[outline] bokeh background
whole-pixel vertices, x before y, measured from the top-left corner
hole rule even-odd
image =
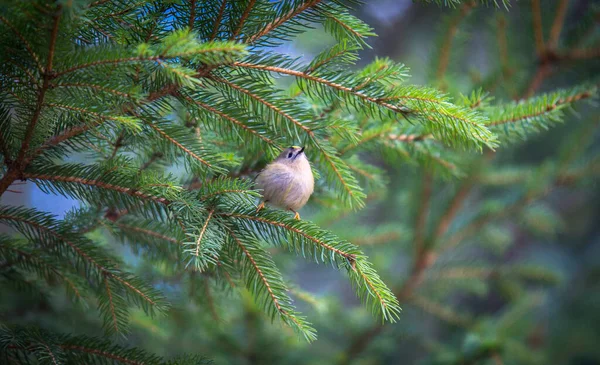
[[[450,224],[449,233],[459,233],[483,209],[504,209],[530,184],[548,184],[541,176],[545,165],[571,150],[587,162],[583,172],[563,181],[526,204],[494,217],[437,258],[425,271],[413,298],[400,298],[403,309],[399,323],[382,326],[361,305],[342,274],[329,267],[308,263],[286,252],[271,249],[286,278],[295,284],[291,290],[299,308],[317,328],[319,339],[310,345],[277,322],[268,319],[245,292],[214,285],[210,277],[185,278],[177,275],[163,276],[167,267],[144,265],[135,254],[100,230],[95,237],[124,256],[128,264],[167,293],[175,305],[168,317],[151,319],[136,311],[132,334],[121,342],[169,356],[185,352],[199,352],[221,364],[469,364],[600,364],[600,201],[598,151],[600,112],[592,102],[566,114],[563,123],[518,143],[503,146],[491,157],[464,155],[465,179],[473,168],[486,170],[485,179],[474,182],[463,205]],[[543,61],[536,55],[530,1],[514,1],[509,10],[480,6],[461,15],[462,10],[405,0],[374,0],[356,8],[355,13],[373,27],[378,36],[369,40],[372,47],[361,52],[360,67],[378,57],[389,57],[410,67],[411,83],[436,86],[457,97],[480,86],[498,100],[511,100],[584,82],[597,83],[600,66],[598,55],[574,59]],[[305,208],[302,216],[363,247],[387,285],[400,291],[411,276],[415,254],[413,229],[423,202],[426,168],[387,158],[375,152],[366,153],[370,161],[388,171],[387,189],[372,189],[365,209],[357,213],[330,210],[315,199]],[[1,296],[0,301],[19,301],[18,311],[3,314],[23,323],[36,323],[61,331],[101,335],[101,324],[94,311],[67,303],[42,303],[26,298]],[[558,47],[584,47],[592,50],[600,48],[600,3],[590,0],[569,0]],[[25,204],[63,217],[78,202],[44,194],[31,184],[19,185],[20,194],[4,194],[1,204]],[[425,230],[433,230],[461,183],[457,178],[432,178]],[[318,27],[299,36],[295,42],[280,47],[285,53],[309,59],[334,42]],[[542,17],[546,34],[562,1],[542,0]],[[442,79],[437,74],[448,32],[453,32],[447,68]],[[532,81],[548,61],[548,74],[531,91]]]

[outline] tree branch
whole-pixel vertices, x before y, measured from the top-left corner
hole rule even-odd
[[[250,0],[243,13],[240,19],[240,21],[238,25],[230,38],[230,40],[234,40],[241,32],[243,28],[243,26],[249,15],[256,2],[256,0]]]
[[[557,45],[560,35],[561,31],[563,27],[569,0],[560,0],[555,16],[550,32],[549,41],[548,39],[547,47],[551,49],[555,49]]]
[[[222,0],[218,15],[216,19],[214,24],[212,33],[209,39],[209,41],[213,41],[215,38],[218,32],[219,27],[224,14],[227,2],[227,0]]]
[[[398,113],[405,114],[407,113],[407,111],[398,106],[386,102],[380,99],[371,97],[367,95],[357,92],[353,89],[322,78],[310,75],[300,71],[280,67],[240,62],[234,62],[231,66],[256,69],[290,75],[301,78],[328,86],[332,88],[352,94],[362,99],[384,107]]]
[[[295,9],[293,9],[286,14],[276,19],[270,23],[265,26],[262,30],[246,39],[245,42],[250,44],[253,43],[260,38],[268,34],[283,24],[296,16],[301,13],[319,4],[323,0],[310,0]]]
[[[145,200],[150,200],[165,205],[169,205],[171,202],[165,198],[148,195],[133,188],[124,187],[96,180],[70,176],[65,176],[42,174],[28,173],[24,173],[22,177],[29,179],[45,180],[81,184],[90,186],[94,186],[105,189],[115,191],[135,197]]]
[[[542,21],[541,14],[540,0],[533,0],[531,1],[533,20],[533,28],[535,40],[535,44],[537,55],[541,58],[545,52],[545,45],[543,35]]]
[[[38,121],[44,104],[45,95],[49,87],[49,82],[53,72],[52,68],[60,18],[62,13],[62,5],[58,5],[56,11],[55,15],[53,15],[53,25],[50,37],[49,50],[46,66],[43,72],[43,83],[38,92],[38,97],[32,118],[27,127],[23,141],[14,163],[9,168],[7,172],[0,181],[0,197],[8,188],[22,173],[27,166],[25,160]]]
[[[446,72],[449,63],[452,46],[453,41],[458,31],[458,28],[463,19],[467,16],[476,5],[473,1],[468,1],[463,3],[458,13],[453,17],[447,30],[446,31],[439,59],[438,67],[436,71],[436,77],[439,83],[442,81]]]
[[[33,50],[30,43],[29,43],[19,31],[16,27],[15,27],[4,17],[0,15],[0,21],[4,22],[17,36],[23,43],[25,46],[28,52],[35,62],[40,73],[44,73],[44,69],[38,57]]]

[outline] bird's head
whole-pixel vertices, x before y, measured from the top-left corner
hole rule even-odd
[[[276,162],[285,164],[294,167],[302,165],[308,161],[304,152],[305,148],[297,146],[291,146],[291,147],[284,149],[276,159]]]

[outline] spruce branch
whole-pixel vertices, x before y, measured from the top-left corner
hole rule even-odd
[[[219,9],[219,11],[214,23],[213,30],[209,38],[209,41],[213,41],[217,35],[218,33],[219,28],[221,24],[221,21],[223,18],[227,4],[227,0],[221,0],[221,5]]]
[[[17,36],[23,43],[32,59],[34,60],[37,66],[38,71],[42,74],[44,73],[44,69],[41,63],[37,54],[33,50],[32,46],[16,27],[7,19],[3,16],[0,15],[0,21],[6,24]]]
[[[564,23],[567,11],[569,0],[560,0],[555,15],[550,32],[549,38],[547,43],[547,47],[551,49],[555,49],[557,45]]]
[[[35,181],[64,182],[68,183],[79,184],[98,187],[104,189],[111,190],[145,200],[153,201],[160,204],[167,205],[171,204],[168,199],[161,197],[149,195],[133,188],[125,187],[103,182],[99,180],[88,179],[74,176],[65,176],[45,174],[23,173],[23,177],[27,179],[31,179]]]
[[[262,291],[270,300],[269,311],[273,320],[275,313],[279,313],[283,321],[290,326],[309,341],[315,340],[316,336],[314,330],[309,323],[305,322],[303,318],[298,316],[292,304],[292,301],[286,293],[288,290],[284,283],[282,278],[275,265],[268,256],[267,252],[260,248],[251,237],[244,237],[245,244],[237,237],[231,229],[227,229],[228,234],[242,254],[238,260],[244,263],[246,267],[245,271],[252,271],[252,273],[246,273],[246,281],[248,289],[255,291],[258,295]],[[267,290],[265,292],[257,288],[257,282]]]
[[[53,16],[53,25],[50,37],[48,55],[46,65],[42,72],[43,76],[43,83],[37,94],[37,99],[32,118],[27,126],[22,143],[13,165],[10,166],[7,172],[0,181],[0,196],[4,193],[9,186],[21,175],[26,166],[24,162],[40,116],[44,104],[46,92],[48,91],[51,77],[53,77],[54,71],[52,68],[58,31],[59,24],[62,12],[62,5],[58,5]]]
[[[249,1],[241,17],[237,26],[233,32],[229,40],[233,40],[238,37],[238,36],[242,31],[244,24],[253,8],[256,2],[256,0],[249,0]]]
[[[303,12],[312,8],[319,4],[323,0],[309,0],[292,9],[288,12],[277,18],[271,22],[265,25],[261,30],[254,34],[248,37],[244,41],[245,43],[252,44],[261,38],[267,35],[285,23],[289,21],[295,17]]]
[[[394,112],[402,114],[408,113],[408,111],[399,106],[394,105],[386,102],[355,91],[350,87],[344,86],[326,79],[307,74],[303,72],[291,69],[273,66],[240,62],[234,62],[232,66],[238,67],[263,70],[266,71],[289,75],[315,82],[325,85],[334,89],[348,93],[367,101],[384,107]]]
[[[68,276],[64,267],[61,267],[38,252],[15,245],[13,240],[9,237],[5,235],[0,235],[0,256],[4,260],[20,267],[24,270],[35,272],[47,281],[51,282],[53,277],[57,277],[65,283],[67,290],[71,292],[76,300],[83,300],[83,289],[79,287],[81,284],[75,279]]]
[[[477,4],[471,1],[465,1],[461,6],[459,10],[454,17],[452,17],[444,34],[443,44],[440,51],[440,55],[436,72],[436,79],[440,84],[443,80],[448,67],[453,41],[458,31],[459,26],[462,21],[472,10]]]
[[[533,27],[535,39],[535,48],[539,58],[541,58],[545,51],[545,43],[543,33],[543,29],[541,11],[540,0],[532,0],[531,2],[533,22]]]

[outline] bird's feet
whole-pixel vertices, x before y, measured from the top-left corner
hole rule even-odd
[[[265,204],[264,200],[263,202],[261,202],[258,206],[256,211],[257,213],[264,208]]]
[[[299,213],[291,209],[289,210],[295,213],[294,218],[294,219],[299,220],[301,219]]]

